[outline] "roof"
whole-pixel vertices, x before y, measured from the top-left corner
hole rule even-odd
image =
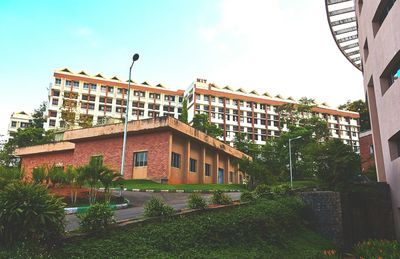
[[[238,159],[245,157],[251,159],[249,156],[223,142],[204,133],[174,118],[167,116],[154,119],[150,119],[131,121],[128,124],[128,135],[132,135],[158,131],[169,130],[196,140],[204,144],[219,150]],[[106,138],[118,136],[123,136],[124,128],[124,123],[119,123],[117,124],[113,124],[88,128],[64,131],[63,141],[55,144],[51,144],[35,146],[27,148],[17,149],[16,154],[20,156],[28,155],[38,153],[62,151],[74,148],[75,143],[92,139]]]

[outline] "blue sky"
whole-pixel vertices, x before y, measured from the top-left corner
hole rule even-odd
[[[101,73],[107,77],[117,76],[126,80],[132,53],[140,53],[140,59],[135,65],[133,77],[137,81],[147,81],[153,84],[162,83],[171,88],[185,88],[197,77],[205,78],[219,85],[229,85],[246,89],[298,98],[306,96],[327,102],[334,106],[363,96],[361,73],[354,68],[342,57],[331,36],[326,20],[323,1],[307,0],[300,1],[286,0],[250,0],[246,1],[226,0],[197,0],[99,1],[82,0],[78,1],[36,1],[0,0],[0,86],[2,91],[0,121],[0,134],[5,134],[9,118],[13,111],[31,111],[47,98],[47,88],[52,79],[52,74],[55,69],[67,67],[74,71],[86,70],[89,74]]]

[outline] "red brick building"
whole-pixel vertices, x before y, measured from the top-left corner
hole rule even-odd
[[[375,167],[374,151],[373,140],[372,131],[368,131],[360,133],[360,152],[361,164],[362,172],[367,172],[370,167]]]
[[[161,117],[159,118],[128,122],[128,132],[125,161],[124,179],[148,179],[176,184],[185,183],[238,183],[242,181],[243,177],[238,168],[237,159],[248,156],[226,144],[199,131],[171,117]],[[104,164],[118,172],[120,171],[123,137],[123,124],[113,124],[104,126],[73,130],[63,132],[60,142],[17,149],[16,153],[21,159],[22,166],[29,177],[32,172],[33,168],[45,165],[49,166],[53,165],[62,166],[72,165],[76,167],[88,164],[92,156],[101,156]]]

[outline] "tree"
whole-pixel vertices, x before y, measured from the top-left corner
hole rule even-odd
[[[47,109],[47,104],[46,102],[42,102],[39,107],[38,109],[34,109],[34,111],[32,115],[32,126],[35,128],[43,128],[43,124],[44,124],[46,120],[45,117],[45,113]]]
[[[70,92],[68,97],[63,99],[63,102],[61,110],[61,118],[64,122],[67,129],[73,128],[75,126],[76,120],[76,111],[77,101],[70,99],[77,99],[77,94],[72,92]]]
[[[368,106],[365,101],[361,100],[352,101],[348,100],[346,104],[341,105],[337,108],[350,111],[357,112],[360,114],[360,130],[361,132],[366,131],[371,129],[370,119],[369,115]]]
[[[110,188],[113,182],[117,181],[122,179],[121,175],[113,170],[112,170],[108,168],[104,167],[102,173],[101,171],[99,180],[102,184],[104,188],[104,192],[105,202],[108,203],[110,202],[111,198],[111,190]]]
[[[350,146],[345,144],[341,140],[334,139],[321,144],[314,151],[315,168],[318,179],[330,190],[342,190],[348,188],[350,184],[354,182],[360,173],[360,157],[354,152]]]
[[[188,123],[188,115],[187,100],[188,99],[184,98],[182,104],[182,111],[181,115],[179,119],[181,122]]]
[[[215,137],[213,138],[221,137],[223,134],[223,130],[219,128],[215,125],[209,122],[209,119],[207,114],[196,114],[193,119],[193,125],[192,125],[194,128],[203,132],[210,136]]]

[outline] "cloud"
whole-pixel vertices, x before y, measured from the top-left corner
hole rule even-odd
[[[93,31],[89,27],[81,26],[83,27],[79,27],[75,29],[74,28],[73,35],[74,35],[78,37],[85,38],[87,38],[93,36]]]

